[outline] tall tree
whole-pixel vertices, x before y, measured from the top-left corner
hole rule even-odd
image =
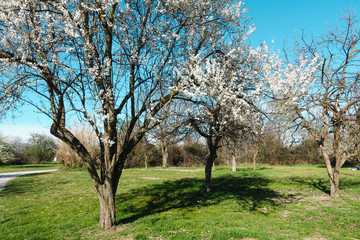
[[[176,86],[182,81],[190,64],[194,67],[193,56],[201,56],[205,59],[221,51],[233,48],[228,36],[247,27],[243,18],[244,10],[241,2],[230,0],[122,0],[73,0],[69,1],[51,0],[28,1],[20,0],[0,1],[0,69],[2,74],[0,94],[2,113],[13,108],[16,101],[33,105],[52,120],[50,133],[67,144],[79,155],[87,168],[98,194],[100,205],[99,225],[103,228],[109,228],[115,225],[115,196],[126,158],[145,133],[157,126],[165,117],[158,114],[180,90]],[[91,125],[98,137],[101,153],[99,174],[96,169],[95,159],[91,155],[83,142],[75,136],[70,127],[74,117]]]
[[[299,43],[299,49],[301,53],[313,56],[318,54],[321,58],[322,66],[316,77],[315,82],[311,83],[313,87],[306,92],[292,93],[300,96],[299,100],[294,106],[298,118],[296,123],[306,129],[311,135],[317,143],[322,154],[326,167],[330,183],[330,197],[335,198],[339,196],[339,179],[340,169],[347,160],[357,156],[359,151],[360,117],[360,29],[359,20],[353,15],[348,12],[343,18],[343,21],[339,28],[332,30],[327,34],[319,38],[314,38],[308,41],[303,37]],[[332,167],[331,157],[335,162]]]

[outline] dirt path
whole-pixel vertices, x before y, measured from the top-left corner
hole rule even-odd
[[[18,172],[4,173],[0,173],[0,190],[1,192],[4,186],[5,186],[7,182],[16,177],[25,175],[34,174],[39,174],[49,172],[56,171],[59,169],[55,169],[51,170],[46,170],[30,171]]]

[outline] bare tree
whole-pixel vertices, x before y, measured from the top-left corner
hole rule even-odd
[[[244,11],[240,2],[229,0],[202,1],[148,0],[126,0],[122,1],[106,0],[78,0],[68,1],[46,0],[33,1],[11,0],[0,2],[0,68],[3,75],[1,82],[0,96],[2,113],[13,108],[17,101],[33,105],[52,120],[50,132],[68,145],[80,156],[90,175],[98,194],[100,205],[100,214],[99,223],[102,228],[109,228],[115,225],[115,196],[126,158],[148,131],[152,129],[164,120],[159,111],[167,106],[178,92],[176,86],[181,82],[193,56],[200,55],[205,59],[223,48],[233,48],[226,37],[244,27],[243,15]],[[93,128],[99,141],[100,149],[100,172],[97,172],[95,161],[84,144],[71,130],[70,125],[74,117],[86,122]]]
[[[165,109],[162,109],[161,114],[168,116],[163,121],[150,132],[151,138],[159,143],[162,156],[162,167],[167,169],[169,157],[169,148],[173,145],[181,141],[192,133],[186,125],[186,118],[184,115],[185,111],[188,107],[187,102],[174,98],[172,101],[171,106]]]
[[[341,27],[331,31],[326,35],[320,38],[307,41],[303,36],[300,43],[298,41],[300,52],[305,55],[320,55],[322,63],[321,69],[317,75],[313,87],[308,91],[301,94],[302,96],[295,106],[295,110],[299,121],[297,123],[308,131],[317,143],[323,156],[330,182],[330,195],[333,199],[339,196],[339,179],[340,169],[347,160],[357,156],[359,149],[359,144],[358,140],[360,125],[360,74],[359,70],[360,66],[360,31],[359,20],[348,12],[344,17]],[[326,146],[327,139],[331,138],[330,145]],[[331,163],[332,157],[335,162],[333,167]]]

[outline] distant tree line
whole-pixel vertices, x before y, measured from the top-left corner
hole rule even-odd
[[[315,141],[310,138],[306,138],[299,143],[290,145],[284,143],[281,139],[281,134],[275,131],[266,133],[259,142],[252,142],[247,138],[239,138],[235,147],[236,151],[232,149],[225,143],[222,144],[215,165],[230,165],[234,155],[237,164],[248,164],[252,163],[256,151],[257,153],[255,157],[256,163],[264,164],[279,165],[312,164],[322,164],[323,160]],[[186,137],[177,142],[169,140],[167,156],[167,166],[171,167],[178,166],[187,167],[204,166],[208,154],[208,150],[205,143],[199,140],[195,135],[190,137]],[[125,164],[125,168],[136,168],[159,167],[163,166],[163,159],[160,141],[149,141],[144,139],[134,149],[128,157]],[[66,145],[58,142],[58,149],[56,154],[57,160],[63,163],[65,168],[84,167],[81,160],[74,151],[73,151]],[[91,130],[84,127],[77,127],[76,134],[78,138],[87,139],[88,148],[90,149],[94,158],[100,158],[100,150],[95,137],[91,134]],[[355,160],[348,163],[355,166],[358,162],[356,158]],[[157,138],[153,133],[152,138]]]
[[[234,157],[237,164],[251,164],[254,160],[259,164],[282,165],[311,164],[322,164],[323,160],[317,145],[316,141],[310,138],[305,138],[297,144],[285,144],[281,139],[281,134],[277,132],[269,132],[263,135],[262,141],[258,142],[250,142],[249,138],[243,139],[238,139],[235,151],[231,149],[231,145],[224,143],[219,151],[215,165],[231,165],[232,158]],[[9,139],[4,136],[0,136],[0,165],[12,165],[30,163],[38,163],[55,160],[64,164],[65,168],[69,168],[84,167],[79,156],[66,145],[56,141],[52,138],[43,134],[31,134],[30,138],[24,142],[18,139]],[[180,143],[173,142],[168,145],[167,162],[167,166],[174,167],[178,166],[187,167],[204,166],[208,153],[206,144],[200,141],[195,136],[182,139]],[[151,141],[142,140],[135,148],[128,157],[124,168],[137,168],[158,167],[163,166],[163,159],[160,142],[149,143]],[[100,150],[95,137],[92,135],[90,130],[84,127],[79,127],[77,131],[77,136],[87,141],[88,146],[95,158],[100,158]],[[349,160],[345,166],[355,166],[359,165],[359,161],[356,157]],[[332,162],[335,163],[333,158]]]
[[[43,162],[52,161],[54,157],[57,150],[57,146],[55,140],[51,137],[44,134],[33,133],[27,141],[23,142],[18,139],[8,139],[4,136],[0,136],[0,165],[10,165],[30,163],[39,163]]]

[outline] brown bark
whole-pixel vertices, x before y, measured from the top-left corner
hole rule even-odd
[[[320,149],[324,160],[326,165],[327,171],[329,177],[330,187],[330,197],[333,198],[337,198],[339,195],[339,177],[340,165],[338,164],[339,160],[337,158],[336,161],[335,167],[334,169],[332,168],[330,158],[324,146],[322,145],[320,145]]]
[[[166,141],[163,139],[161,139],[160,142],[160,146],[162,154],[162,166],[163,168],[167,168],[168,158],[168,147]]]
[[[335,169],[334,170],[330,177],[330,197],[333,198],[337,198],[339,195],[339,170]]]
[[[115,194],[113,190],[112,184],[108,183],[105,183],[97,188],[98,192],[98,196],[100,205],[99,226],[104,229],[108,229],[116,225],[116,221],[115,198]]]

